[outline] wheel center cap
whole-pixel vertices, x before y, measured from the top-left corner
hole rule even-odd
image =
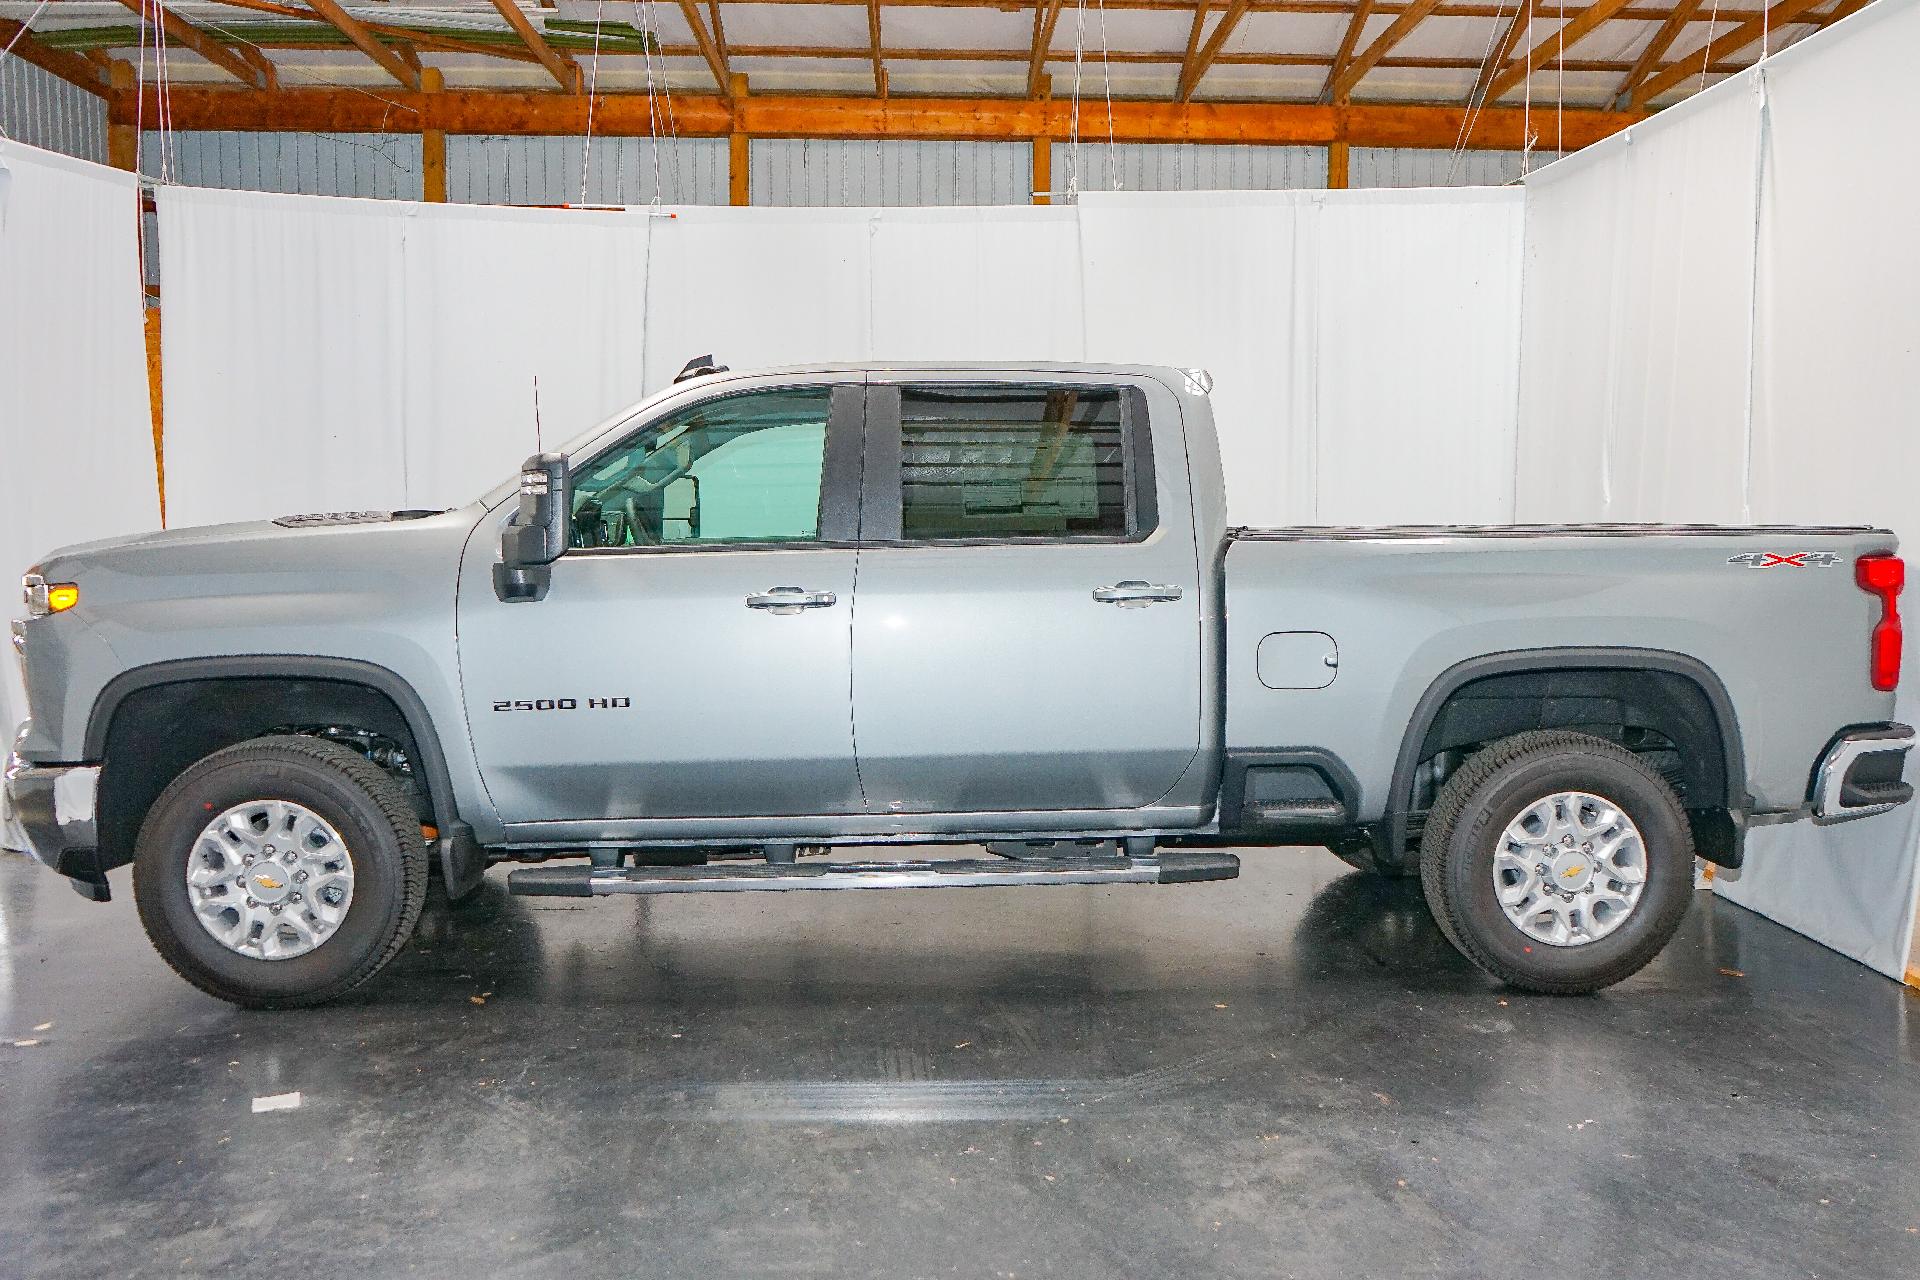
[[[1593,878],[1594,870],[1594,861],[1590,854],[1574,850],[1564,850],[1548,863],[1548,873],[1545,879],[1553,890],[1559,892],[1577,892],[1586,888]]]
[[[292,891],[292,872],[277,863],[255,867],[248,874],[247,884],[252,895],[260,901],[271,903],[280,901]]]

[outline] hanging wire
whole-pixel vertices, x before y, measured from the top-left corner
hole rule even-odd
[[[1564,157],[1565,53],[1565,0],[1560,0],[1559,9],[1561,25],[1556,34],[1557,38],[1556,64],[1557,78],[1556,121],[1556,158]]]
[[[587,89],[588,101],[586,124],[586,134],[583,147],[580,188],[580,204],[588,204],[589,164],[593,139],[593,129],[597,90],[597,78],[601,41],[604,0],[597,0],[592,53]],[[620,196],[616,188],[616,199]]]
[[[314,138],[339,146],[366,150],[384,161],[397,173],[411,176],[417,173],[416,167],[402,162],[396,151],[398,144],[396,137],[387,132],[386,125],[396,110],[418,115],[417,110],[358,85],[337,83],[322,76],[291,65],[275,65],[276,74],[282,77],[291,76],[310,84],[358,93],[384,104],[379,133],[383,140],[377,143],[368,143],[351,135],[313,133]],[[251,48],[264,59],[271,62],[267,49],[222,25],[215,19],[197,17],[197,24],[233,43]]]
[[[1533,76],[1529,73],[1523,76],[1523,142],[1521,168],[1523,178],[1530,170],[1530,158],[1533,141],[1533,132],[1531,126],[1531,89]],[[1532,49],[1531,30],[1533,18],[1533,5],[1528,3],[1523,43],[1528,49]]]
[[[639,1],[634,2],[635,17],[641,23],[643,63],[645,72],[653,178],[653,189],[650,204],[657,209],[661,202],[661,172],[659,138],[660,128],[660,113],[656,93],[656,75],[654,65],[652,30],[650,23],[650,4],[644,12]]]
[[[1487,44],[1476,77],[1476,92],[1470,92],[1469,100],[1450,157],[1447,182],[1451,184],[1465,151],[1467,142],[1479,115],[1486,105],[1487,89],[1478,87],[1484,82],[1490,88],[1489,67],[1500,31],[1504,0],[1498,0],[1488,34]],[[1531,4],[1533,0],[1518,0],[1518,4]],[[1513,21],[1519,21],[1517,6]]]
[[[1714,0],[1710,15],[1708,30],[1702,52],[1702,65],[1696,93],[1706,88],[1706,79],[1711,58],[1711,51],[1717,25],[1719,0]]]
[[[1080,103],[1084,55],[1085,0],[1078,0],[1076,12],[1074,72],[1071,95],[1069,174],[1066,196],[1068,204],[1078,203],[1080,173]]]
[[[1109,189],[1120,190],[1120,167],[1117,162],[1111,82],[1109,49],[1105,13],[1105,0],[1098,0],[1099,27],[1103,67],[1103,88],[1105,99],[1107,131],[1107,145],[1106,160],[1108,169]]]
[[[660,51],[660,89],[664,104],[669,143],[667,155],[667,175],[676,195],[683,189],[680,182],[677,122],[663,43],[660,38],[655,0],[644,0],[648,25],[647,40]],[[655,204],[659,204],[659,191],[657,183]]]

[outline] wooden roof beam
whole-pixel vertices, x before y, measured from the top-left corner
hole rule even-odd
[[[1744,50],[1762,39],[1764,35],[1798,19],[1825,0],[1780,0],[1762,15],[1757,15],[1714,40],[1701,53],[1692,53],[1642,82],[1629,95],[1628,110],[1639,110],[1654,98],[1700,72],[1702,67]]]
[[[1468,98],[1469,105],[1490,101],[1489,88],[1494,78],[1508,63],[1529,28],[1531,19],[1538,11],[1537,0],[1522,0],[1501,36],[1492,57],[1484,61]]]
[[[352,88],[283,87],[274,93],[221,86],[175,85],[167,95],[175,129],[323,132],[391,132],[398,114],[420,116],[418,127],[463,134],[579,135],[586,128],[587,98],[543,92],[450,89],[444,92],[371,94]],[[892,138],[998,141],[1072,137],[1071,104],[1060,99],[894,97],[883,102],[870,96],[752,95],[729,100],[713,94],[674,95],[679,135],[869,139]],[[1466,107],[1375,103],[1337,107],[1307,103],[1115,100],[1114,136],[1127,142],[1218,142],[1451,148],[1458,139]],[[655,127],[644,92],[596,95],[593,131],[602,136],[645,136]],[[1567,108],[1563,118],[1568,149],[1587,145],[1648,117],[1647,113]],[[1522,143],[1525,112],[1491,106],[1479,114],[1470,147],[1516,150]],[[159,106],[157,85],[109,94],[110,120],[132,123],[145,93],[148,119]]]
[[[256,51],[248,50],[253,56],[249,58],[178,15],[157,0],[120,0],[125,7],[140,15],[145,22],[152,23],[157,17],[162,24],[167,39],[184,47],[253,88],[268,89],[275,87],[276,77],[270,63]]]
[[[1657,30],[1616,91],[1615,104],[1624,107],[1636,86],[1640,83],[1656,68],[1672,44],[1701,7],[1703,0],[1678,0],[1673,11]]]
[[[883,64],[882,53],[880,0],[868,0],[867,13],[872,65],[876,95],[882,98],[888,97],[887,73]]]
[[[40,42],[23,22],[0,18],[0,48],[12,43],[12,55],[40,68],[71,84],[104,98],[109,95],[110,77],[106,68],[78,53],[50,48]]]
[[[1331,102],[1333,98],[1333,86],[1340,79],[1351,60],[1358,40],[1374,11],[1374,0],[1359,0],[1341,41],[1318,99],[1322,103]]]
[[[577,93],[582,92],[583,78],[580,66],[573,58],[552,48],[514,0],[492,0],[496,9],[540,63],[557,82],[564,92]]]
[[[1349,64],[1339,75],[1331,80],[1329,97],[1335,100],[1347,98],[1365,75],[1393,48],[1438,7],[1440,0],[1413,0],[1381,35]]]
[[[731,95],[731,73],[728,59],[721,51],[700,15],[695,0],[679,0],[680,7],[700,51],[716,81],[719,93],[724,97]]]
[[[346,12],[336,0],[305,0],[311,10],[347,37],[352,43],[405,87],[416,92],[421,89],[421,77],[361,23]]]
[[[1063,0],[1037,0],[1034,11],[1034,30],[1029,59],[1027,94],[1029,99],[1038,99],[1042,96],[1046,63]]]
[[[1548,34],[1524,55],[1510,63],[1493,78],[1486,91],[1486,100],[1496,100],[1518,85],[1547,62],[1564,55],[1564,51],[1589,35],[1603,23],[1625,8],[1630,0],[1596,0],[1556,30]]]
[[[1183,103],[1190,101],[1198,85],[1249,8],[1249,0],[1231,0],[1225,12],[1196,56],[1184,66],[1178,84],[1176,100]]]

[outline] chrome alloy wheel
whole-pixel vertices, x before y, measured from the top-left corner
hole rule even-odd
[[[233,952],[253,958],[279,961],[303,955],[322,945],[336,932],[351,906],[354,877],[352,857],[336,830],[322,817],[298,803],[278,800],[256,800],[237,805],[214,817],[195,840],[187,862],[186,887],[196,916],[209,935]]]
[[[1575,947],[1605,938],[1627,920],[1639,902],[1647,879],[1647,850],[1638,828],[1620,807],[1600,796],[1578,791],[1553,793],[1529,804],[1506,826],[1492,862],[1495,893],[1509,920],[1529,938],[1552,946]]]

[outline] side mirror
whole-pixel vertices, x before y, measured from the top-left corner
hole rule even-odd
[[[551,580],[550,565],[568,548],[571,518],[570,471],[564,455],[536,454],[522,465],[518,508],[501,535],[501,562],[494,566],[495,594],[504,602],[537,601],[545,596]]]

